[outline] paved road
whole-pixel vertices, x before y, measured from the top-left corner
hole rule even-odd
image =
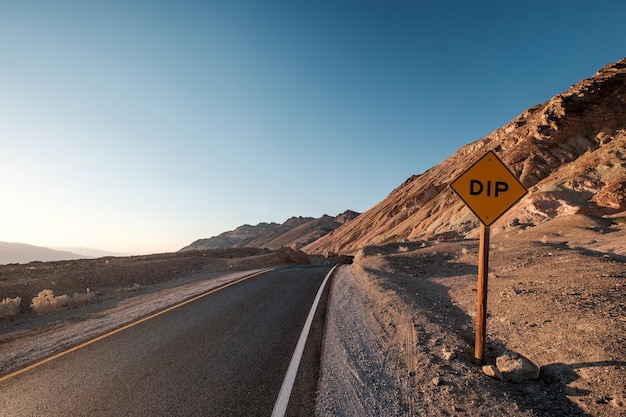
[[[125,330],[0,383],[0,416],[238,416],[270,416],[299,336],[321,282],[330,269],[325,267],[293,267],[260,275]],[[311,397],[315,387],[315,372],[310,369],[317,355],[307,343],[309,376],[296,379],[308,383],[307,393],[295,387],[293,393]],[[311,402],[305,398],[293,401],[310,408]],[[301,409],[296,415],[309,414]],[[325,310],[325,302],[317,310]]]

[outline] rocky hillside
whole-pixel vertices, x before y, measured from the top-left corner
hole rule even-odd
[[[244,225],[232,230],[210,238],[197,240],[180,251],[203,249],[215,249],[249,247],[272,249],[277,249],[281,247],[287,247],[298,249],[318,239],[357,217],[360,213],[348,210],[334,217],[324,215],[320,218],[306,217],[291,217],[282,224],[274,223],[260,223],[256,226]]]
[[[350,254],[365,246],[407,240],[450,238],[476,235],[480,223],[448,185],[487,151],[493,150],[531,192],[492,226],[492,234],[508,227],[529,227],[559,216],[578,214],[597,216],[615,215],[626,210],[626,59],[607,65],[590,78],[582,81],[545,103],[531,107],[503,127],[481,139],[463,147],[446,160],[422,174],[411,177],[390,193],[388,197],[353,221],[303,248],[306,253],[336,252]]]

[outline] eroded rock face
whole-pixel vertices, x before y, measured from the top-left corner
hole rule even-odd
[[[357,217],[359,213],[350,210],[346,211],[334,217],[324,215],[320,218],[304,217],[291,217],[281,224],[275,223],[260,223],[256,225],[243,225],[231,231],[225,232],[219,235],[204,239],[200,239],[181,249],[180,251],[254,247],[252,248],[278,249],[282,247],[287,247],[297,250],[321,237]]]
[[[493,150],[531,192],[491,227],[494,234],[511,224],[538,224],[562,215],[585,214],[598,216],[615,214],[626,210],[626,58],[603,68],[592,77],[582,81],[543,104],[531,107],[506,125],[483,138],[460,149],[449,158],[420,175],[412,176],[390,193],[387,198],[349,223],[303,248],[307,253],[354,253],[360,248],[408,239],[415,240],[449,235],[466,236],[477,233],[479,222],[447,185],[488,151]]]

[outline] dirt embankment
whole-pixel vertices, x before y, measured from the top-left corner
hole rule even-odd
[[[528,383],[512,384],[487,377],[473,361],[478,240],[394,244],[362,250],[351,267],[344,266],[336,277],[330,302],[318,410],[319,416],[459,416],[463,415],[484,416],[621,416],[626,415],[626,259],[624,226],[576,216],[571,219],[525,230],[513,228],[492,238],[489,286],[487,363],[493,364],[497,356],[508,350],[522,354],[541,367],[540,378]],[[451,351],[457,358],[448,359]]]

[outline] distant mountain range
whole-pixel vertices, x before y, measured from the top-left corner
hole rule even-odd
[[[0,242],[0,264],[21,263],[26,263],[34,261],[55,261],[87,258],[88,256],[78,254],[64,250],[59,250],[19,243]]]
[[[107,256],[120,256],[120,254],[95,249],[79,247],[80,248],[60,248],[54,249],[26,244],[20,243],[4,242],[0,242],[0,264],[25,263],[36,261],[40,261],[45,262],[50,261],[73,260],[78,259],[95,258]]]
[[[348,210],[334,217],[324,215],[320,218],[306,217],[291,217],[281,224],[275,223],[260,223],[254,226],[245,224],[235,229],[210,238],[200,239],[181,249],[181,251],[194,250],[248,247],[254,247],[270,249],[277,249],[281,247],[287,247],[298,249],[311,243],[357,217],[359,213]]]
[[[107,251],[99,249],[84,247],[55,247],[54,250],[71,252],[85,257],[92,258],[96,258],[112,256],[116,257],[129,255],[124,253]]]

